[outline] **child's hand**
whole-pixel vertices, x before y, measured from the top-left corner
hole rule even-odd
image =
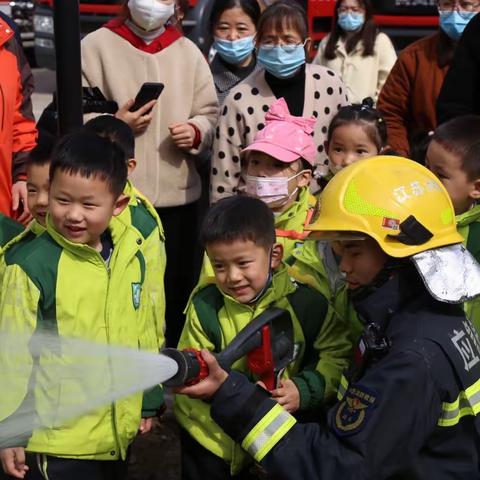
[[[129,109],[134,105],[134,100],[130,99],[118,110],[115,116],[129,125],[136,135],[146,130],[152,119],[153,115],[152,111],[157,101],[153,100],[149,102],[134,112],[130,112]]]
[[[15,447],[13,448],[8,448],[0,450],[0,458],[3,470],[6,474],[16,478],[24,479],[29,467],[25,463],[25,451],[23,447]]]
[[[15,213],[20,210],[22,213],[18,216],[17,221],[25,226],[31,221],[32,217],[30,213],[28,208],[27,197],[27,192],[26,181],[18,181],[12,185],[12,209]]]
[[[151,431],[153,424],[153,417],[149,417],[151,418],[142,418],[140,424],[139,428],[139,432],[141,435],[149,433]]]
[[[171,137],[175,145],[179,148],[188,150],[193,147],[196,135],[196,132],[193,126],[187,123],[179,123],[175,124],[171,124],[169,127]]]
[[[187,387],[178,387],[174,389],[174,392],[180,394],[184,394],[192,398],[206,400],[210,399],[213,396],[228,377],[228,373],[221,368],[216,359],[209,351],[204,349],[201,353],[209,369],[209,375],[202,381],[195,385]]]
[[[288,379],[286,380],[282,380],[279,387],[271,392],[272,398],[285,408],[289,413],[294,413],[299,409],[300,405],[300,395],[298,390],[295,384],[292,380]]]

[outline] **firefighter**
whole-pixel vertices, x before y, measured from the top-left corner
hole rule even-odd
[[[211,400],[211,416],[229,435],[240,443],[270,474],[283,479],[444,479],[449,478],[474,479],[480,478],[480,340],[459,304],[480,294],[480,267],[461,244],[463,238],[456,232],[454,211],[447,192],[435,176],[419,164],[399,157],[375,157],[351,165],[336,175],[324,190],[320,212],[311,226],[313,236],[336,239],[341,255],[340,267],[345,273],[351,299],[364,327],[355,362],[342,380],[337,402],[328,413],[326,423],[300,425],[259,386],[253,385],[239,373],[223,371],[209,352],[202,352],[211,372],[205,380],[197,385],[180,389],[182,393]]]

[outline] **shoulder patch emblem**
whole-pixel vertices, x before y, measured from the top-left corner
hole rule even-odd
[[[142,287],[140,283],[132,283],[132,299],[133,305],[136,311],[138,309],[140,305],[141,293]]]
[[[337,433],[342,436],[352,435],[358,433],[364,426],[372,410],[376,407],[377,401],[377,394],[361,386],[350,386],[344,396],[337,409],[334,420],[334,426]]]

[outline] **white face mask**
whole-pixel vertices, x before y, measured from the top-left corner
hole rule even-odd
[[[174,3],[167,5],[156,0],[128,0],[128,7],[133,21],[140,27],[146,31],[156,30],[164,26],[167,21],[174,15],[175,7]]]
[[[289,182],[304,172],[301,171],[290,177],[261,177],[246,175],[246,193],[249,195],[260,199],[268,205],[270,205],[279,201],[284,200],[285,204],[298,190],[298,186],[293,192],[289,194]]]

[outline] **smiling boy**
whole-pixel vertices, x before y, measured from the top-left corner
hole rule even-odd
[[[157,352],[159,348],[155,323],[150,313],[149,297],[142,289],[145,277],[145,261],[141,252],[142,237],[138,231],[118,218],[130,199],[122,194],[127,178],[127,167],[123,150],[112,142],[91,133],[77,133],[64,137],[59,143],[50,166],[49,215],[46,222],[46,232],[29,242],[6,251],[4,258],[6,265],[0,300],[0,330],[7,332],[16,332],[31,336],[38,330],[47,329],[63,336]],[[141,425],[141,418],[153,417],[164,401],[160,390],[154,389],[104,406],[67,424],[48,424],[48,428],[35,430],[10,448],[2,449],[0,456],[5,473],[23,479],[30,468],[27,478],[80,479],[122,479],[125,473],[127,449]],[[39,357],[32,359],[32,379],[24,378],[24,382],[35,382],[34,395],[42,398],[42,366],[48,353],[43,351]],[[57,393],[51,392],[60,406],[68,402],[68,393],[78,388],[73,380],[62,379],[62,389]],[[40,422],[56,404],[38,402],[37,413]],[[9,402],[20,407],[25,400],[21,390],[10,393]],[[35,455],[28,467],[25,462],[25,450]],[[98,368],[108,373],[109,365],[99,364]],[[65,362],[75,362],[65,354]]]
[[[292,413],[307,413],[324,402],[326,376],[338,376],[343,366],[328,364],[329,375],[320,373],[317,366],[322,363],[322,345],[318,338],[322,326],[330,321],[331,310],[326,299],[312,289],[292,282],[282,261],[284,247],[276,241],[273,212],[261,200],[245,196],[237,196],[221,200],[210,209],[203,223],[201,238],[214,269],[216,284],[199,285],[192,295],[187,310],[187,320],[179,344],[179,348],[209,349],[217,352],[225,348],[246,325],[268,308],[276,307],[288,310],[293,319],[296,357],[278,380],[278,387],[271,392],[274,399]],[[240,474],[248,461],[240,446],[234,443],[210,418],[208,404],[178,395],[175,406],[175,414],[182,428],[182,470],[184,479],[217,478],[228,479]],[[244,357],[233,366],[255,379],[249,368]]]

